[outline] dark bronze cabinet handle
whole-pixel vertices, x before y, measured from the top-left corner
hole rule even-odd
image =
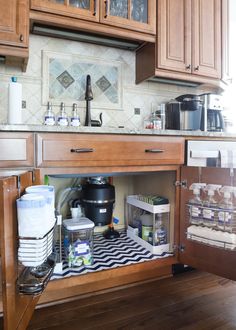
[[[196,71],[199,71],[199,66],[197,66],[193,69]]]
[[[94,9],[93,16],[96,16],[96,5],[97,1],[95,0],[94,1]]]
[[[23,42],[24,41],[24,37],[22,33],[20,36],[20,42]]]
[[[186,70],[190,70],[191,69],[191,65],[190,64],[186,66]]]
[[[108,14],[108,1],[104,1],[105,7],[105,13],[104,18],[107,18]]]
[[[92,148],[79,148],[75,149],[71,149],[70,151],[73,153],[87,153],[92,152],[95,150]]]
[[[145,149],[145,152],[150,153],[162,153],[165,151],[161,149]]]

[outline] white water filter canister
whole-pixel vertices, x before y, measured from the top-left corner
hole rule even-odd
[[[11,81],[9,84],[8,93],[8,124],[22,124],[22,86],[21,84],[17,82],[17,78],[12,76]]]

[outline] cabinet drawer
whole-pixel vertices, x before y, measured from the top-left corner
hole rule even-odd
[[[42,167],[63,167],[67,166],[71,167],[84,166],[108,166],[131,165],[153,165],[180,164],[184,163],[184,138],[143,136],[119,135],[85,134],[54,134],[46,133],[37,135],[37,166]]]
[[[34,137],[33,133],[15,133],[1,132],[0,135],[0,168],[19,167],[34,167]]]

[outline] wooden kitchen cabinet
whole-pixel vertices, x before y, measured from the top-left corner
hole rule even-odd
[[[85,1],[73,0],[66,1],[62,0],[31,0],[31,11],[30,16],[32,24],[36,23],[56,26],[67,29],[78,30],[88,33],[102,34],[108,37],[113,37],[122,38],[139,41],[145,41],[154,42],[156,29],[156,2],[153,0],[144,0],[140,1],[134,0],[117,1],[111,0],[89,0]]]
[[[153,77],[179,80],[200,83],[207,83],[216,84],[222,77],[222,32],[227,33],[223,26],[228,23],[224,21],[225,17],[224,12],[227,2],[220,0],[179,0],[175,1],[167,0],[158,0],[157,19],[157,34],[156,45],[147,45],[137,51],[136,76],[136,82],[140,82],[146,79]]]
[[[8,1],[0,0],[0,6],[1,10],[0,17],[0,55],[9,57],[14,58],[22,59],[22,64],[25,65],[27,61],[28,57],[29,29],[29,0],[12,0]]]
[[[201,174],[201,182],[214,183],[228,185],[232,179],[229,169],[189,167],[183,166],[185,138],[179,137],[173,137],[103,134],[40,133],[36,133],[35,147],[37,151],[37,161],[35,174],[32,178],[32,172],[27,173],[20,177],[11,176],[0,180],[0,227],[2,258],[2,301],[5,320],[5,330],[12,330],[17,329],[17,320],[21,319],[23,323],[19,329],[24,329],[31,316],[36,303],[42,304],[53,303],[74,298],[82,294],[91,294],[96,291],[109,289],[120,286],[164,276],[171,276],[171,270],[172,264],[179,262],[227,277],[236,281],[236,271],[231,267],[235,262],[236,252],[191,241],[186,238],[186,231],[189,224],[186,209],[186,204],[192,194],[188,189],[192,182],[197,182]],[[171,243],[173,255],[163,258],[102,271],[57,279],[49,282],[43,294],[34,298],[18,295],[16,285],[17,271],[16,214],[15,200],[27,185],[31,185],[34,176],[36,180],[33,184],[43,183],[44,175],[55,175],[63,178],[71,175],[81,177],[101,175],[113,177],[122,177],[128,186],[127,191],[131,194],[151,193],[167,196],[171,205]],[[13,313],[17,313],[17,319],[12,318]],[[147,148],[152,152],[144,152]]]

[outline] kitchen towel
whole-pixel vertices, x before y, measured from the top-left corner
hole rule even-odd
[[[15,77],[12,77],[12,81],[9,83],[8,94],[8,124],[22,124],[22,84],[18,83]]]
[[[221,148],[220,153],[220,167],[223,168],[236,168],[236,150],[222,150]]]

